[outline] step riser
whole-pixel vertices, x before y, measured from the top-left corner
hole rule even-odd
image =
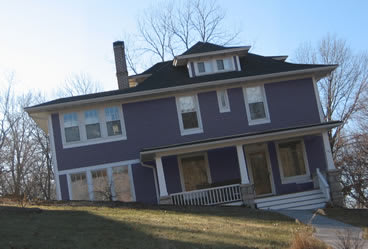
[[[275,201],[279,200],[295,198],[300,197],[306,196],[308,195],[321,194],[323,193],[319,190],[311,190],[313,191],[308,191],[296,193],[288,194],[279,196],[267,197],[255,200],[255,203],[259,204],[265,202]]]
[[[282,205],[286,204],[299,202],[311,200],[318,199],[325,199],[325,197],[323,195],[319,194],[317,195],[312,195],[300,197],[294,198],[285,199],[276,201],[269,202],[265,202],[257,204],[257,207],[261,208],[262,207]]]
[[[287,209],[303,207],[313,205],[319,204],[323,204],[325,203],[324,200],[318,199],[312,199],[314,200],[310,200],[296,203],[289,203],[281,205],[275,205],[267,207],[262,207],[265,209]]]

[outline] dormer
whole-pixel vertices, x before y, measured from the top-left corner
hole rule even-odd
[[[173,61],[173,67],[182,66],[186,65],[188,70],[190,78],[205,75],[219,73],[234,71],[241,71],[241,67],[239,58],[247,55],[250,46],[234,47],[225,47],[209,43],[199,42],[196,44],[181,55],[175,57]]]

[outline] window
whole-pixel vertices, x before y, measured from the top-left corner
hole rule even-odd
[[[64,122],[64,126],[65,140],[66,142],[70,142],[79,141],[80,139],[79,126],[78,122],[78,118],[77,113],[73,112],[73,113],[64,114],[63,118]]]
[[[119,111],[117,107],[107,107],[109,108],[105,108],[105,115],[107,131],[108,136],[113,136],[120,135],[122,134],[121,125],[119,114]]]
[[[119,201],[124,201],[126,202],[133,201],[131,185],[129,173],[128,168],[128,166],[119,166],[121,167],[116,167],[112,168],[114,186],[116,198]]]
[[[80,173],[76,174],[71,174],[70,177],[71,185],[70,183],[71,191],[70,189],[71,193],[72,200],[89,200],[88,186],[86,177],[86,173]]]
[[[90,111],[85,111],[85,123],[87,139],[92,139],[101,137],[101,133],[99,119],[97,110],[88,110]]]
[[[179,122],[182,134],[183,135],[191,134],[196,133],[202,132],[202,124],[201,122],[199,110],[197,98],[196,96],[183,96],[177,98],[177,105],[179,118]]]
[[[228,97],[227,90],[225,89],[223,90],[218,90],[217,93],[219,109],[220,113],[227,112],[231,111],[230,110],[229,98]]]
[[[183,156],[179,157],[179,165],[181,181],[183,190],[190,191],[199,189],[204,188],[208,188],[211,180],[208,163],[207,156],[206,154],[199,154],[195,155]]]
[[[222,59],[220,60],[216,60],[217,68],[217,70],[221,71],[219,70],[224,70],[225,69],[224,65],[224,61]]]
[[[198,71],[199,73],[203,73],[206,72],[205,67],[205,66],[204,62],[200,62],[196,65],[198,66]]]
[[[292,141],[281,142],[277,144],[278,155],[281,172],[282,177],[284,181],[289,182],[302,181],[308,179],[309,171],[307,165],[306,152],[305,154],[304,144],[301,139],[300,140]]]
[[[111,185],[108,180],[107,173],[107,169],[104,169],[100,170],[92,171],[93,190],[94,194],[94,200],[108,201],[113,199],[112,198]]]
[[[249,87],[245,88],[244,93],[245,100],[246,104],[246,108],[248,119],[250,125],[254,124],[258,124],[270,122],[269,117],[267,103],[263,86],[255,86],[253,87]]]

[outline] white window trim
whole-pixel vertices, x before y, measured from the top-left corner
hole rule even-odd
[[[180,161],[184,158],[188,158],[198,156],[204,156],[206,169],[207,173],[208,181],[209,184],[212,184],[212,180],[211,173],[209,165],[208,156],[207,152],[197,152],[199,153],[194,153],[177,156],[178,161],[180,178],[182,190],[182,192],[186,192],[184,180],[184,178],[182,166],[182,161]]]
[[[243,87],[243,93],[246,110],[246,112],[249,126],[254,125],[269,123],[271,122],[269,112],[267,98],[265,92],[264,84],[251,84],[253,85],[248,85]],[[263,119],[251,120],[251,118],[249,106],[246,91],[246,89],[250,87],[257,87],[257,86],[261,87],[262,94],[263,96],[264,106],[265,110],[266,118]]]
[[[219,57],[211,59],[206,60],[194,61],[194,67],[195,75],[198,76],[206,75],[210,74],[221,73],[225,72],[236,71],[235,65],[234,63],[233,56],[228,56],[224,57]],[[217,60],[224,60],[229,58],[231,67],[230,69],[218,70],[217,65]],[[210,62],[211,67],[212,71],[208,72],[199,72],[198,67],[198,63],[202,63],[200,62]],[[224,65],[225,67],[225,63],[224,61]]]
[[[99,144],[103,143],[123,140],[127,139],[125,122],[123,113],[122,104],[116,104],[112,105],[107,105],[95,107],[67,111],[59,113],[60,126],[63,148],[71,148],[90,145]],[[105,108],[110,107],[116,107],[118,108],[121,125],[122,134],[114,136],[107,136],[107,130],[105,112]],[[92,110],[93,109],[97,110],[98,114],[100,127],[101,137],[92,139],[87,139],[85,123],[85,119],[84,112],[88,110]],[[70,113],[75,112],[77,113],[80,141],[66,142],[64,124],[64,114]]]
[[[112,193],[116,192],[111,172],[112,168],[122,166],[128,166],[128,173],[130,180],[130,185],[132,200],[136,202],[136,197],[134,181],[133,174],[132,164],[139,163],[139,160],[131,160],[129,161],[117,162],[113,163],[98,165],[88,167],[81,169],[81,168],[69,170],[62,171],[62,173],[59,172],[59,175],[63,175],[66,174],[67,178],[68,191],[69,195],[69,199],[72,200],[71,174],[77,174],[84,173],[86,174],[87,184],[88,188],[89,200],[94,201],[93,185],[93,181],[91,172],[93,171],[106,169],[108,178],[108,181],[112,183],[111,188]]]
[[[217,92],[217,96],[219,111],[220,113],[229,112],[231,111],[229,99],[227,91],[227,89],[220,89],[215,92]],[[225,94],[225,99],[226,107],[223,107],[221,104],[221,96],[220,92],[223,91]]]
[[[203,128],[200,110],[198,98],[197,94],[192,94],[188,95],[180,95],[176,96],[176,101],[177,111],[179,123],[180,131],[182,136],[187,135],[195,134],[199,133],[203,133]],[[198,122],[198,128],[186,129],[184,129],[181,110],[179,100],[180,97],[185,97],[187,96],[193,96],[194,98],[195,103],[196,107],[196,111]]]
[[[294,183],[302,183],[311,182],[312,180],[310,176],[310,172],[308,160],[304,139],[300,138],[296,139],[291,139],[283,140],[275,142],[277,157],[278,164],[280,172],[281,183],[283,184]],[[289,177],[284,177],[283,169],[281,159],[279,148],[280,143],[290,142],[292,141],[300,141],[302,145],[303,154],[304,160],[304,165],[306,170],[306,174],[297,176]]]

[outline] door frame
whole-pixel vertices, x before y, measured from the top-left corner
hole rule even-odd
[[[182,166],[182,159],[184,158],[188,158],[202,155],[204,157],[205,165],[207,173],[208,183],[210,184],[212,183],[212,179],[210,169],[209,167],[208,156],[207,152],[196,152],[194,153],[186,154],[177,156],[178,162],[180,179],[181,183],[182,192],[186,192],[185,184],[184,180],[184,176]]]
[[[248,169],[250,181],[254,186],[254,182],[252,168],[251,163],[250,163],[248,154],[252,152],[260,151],[262,150],[265,152],[266,158],[267,167],[269,172],[269,179],[271,188],[271,192],[267,194],[257,195],[255,196],[258,197],[262,197],[266,196],[275,195],[276,194],[275,189],[274,179],[272,169],[268,147],[267,143],[259,143],[255,144],[243,145],[244,152]]]

